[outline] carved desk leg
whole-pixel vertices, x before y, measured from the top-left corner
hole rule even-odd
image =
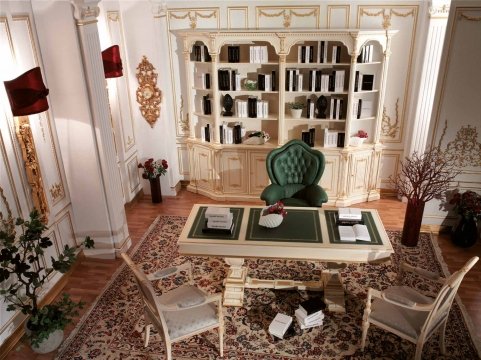
[[[227,277],[224,281],[224,295],[223,306],[243,306],[244,290],[245,284],[247,271],[246,267],[243,266],[244,260],[243,258],[225,258],[226,263],[230,266]]]
[[[343,269],[347,265],[344,263],[339,264],[330,262],[327,264],[328,270],[328,278],[326,281],[324,289],[324,301],[328,310],[332,312],[338,312],[345,313],[345,298],[344,289],[340,280],[339,274],[339,270]]]

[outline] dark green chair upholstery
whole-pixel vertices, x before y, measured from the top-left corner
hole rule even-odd
[[[261,195],[261,199],[265,201],[268,206],[280,200],[287,206],[306,206],[321,207],[323,203],[327,202],[328,197],[323,188],[318,185],[320,179],[323,173],[325,165],[325,159],[323,154],[319,151],[311,148],[305,143],[299,140],[292,140],[281,147],[273,150],[267,155],[266,162],[267,172],[271,182],[269,186],[265,188]]]

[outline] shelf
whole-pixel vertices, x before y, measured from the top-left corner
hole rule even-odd
[[[211,114],[208,115],[197,112],[194,112],[193,115],[200,117],[206,118],[213,119],[213,115]]]
[[[352,65],[349,63],[305,63],[291,62],[287,62],[285,67],[309,68],[317,68],[322,67],[331,68],[335,66],[351,67],[350,66]]]
[[[192,89],[196,91],[208,92],[211,93],[212,91],[212,89],[206,89],[193,87]]]
[[[347,91],[339,92],[320,92],[310,91],[306,91],[302,90],[304,91],[285,91],[285,93],[286,95],[291,94],[312,94],[328,96],[344,95],[348,95],[348,93]],[[363,91],[366,93],[367,93],[367,91]]]
[[[258,67],[264,65],[271,65],[278,66],[279,64],[279,62],[272,62],[260,63],[240,62],[235,63],[233,62],[218,62],[217,65],[219,67],[224,67],[231,66],[229,67],[246,66],[254,66]]]
[[[301,117],[302,118],[294,118],[287,116],[285,116],[285,120],[291,122],[302,122],[321,123],[329,123],[333,122],[338,123],[345,123],[346,120],[344,119],[336,120],[338,119],[316,119],[318,118],[313,119],[309,119]]]
[[[371,117],[357,118],[353,117],[352,120],[353,121],[366,121],[375,120],[375,117],[373,116]]]
[[[256,120],[271,121],[278,121],[278,117],[268,116],[270,117],[264,118],[255,118],[247,117],[223,116],[221,115],[220,117],[221,121],[225,121],[229,120],[234,121]]]
[[[359,95],[373,93],[377,93],[380,91],[377,89],[373,90],[365,90],[361,91],[353,92],[353,95]]]
[[[261,94],[265,93],[268,94],[276,94],[280,93],[277,91],[273,91],[253,90],[230,90],[219,90],[219,93],[223,94],[228,93],[233,93],[239,95]]]
[[[381,63],[380,61],[376,61],[376,62],[358,63],[356,63],[356,66],[363,65],[380,65]]]

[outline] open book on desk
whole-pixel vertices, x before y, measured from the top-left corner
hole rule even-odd
[[[355,240],[364,241],[371,241],[367,226],[360,224],[356,224],[352,226],[338,226],[339,233],[341,241],[357,241]]]

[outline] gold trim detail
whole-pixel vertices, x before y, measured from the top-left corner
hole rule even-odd
[[[433,7],[433,6],[428,9],[430,17],[435,18],[447,18],[449,14],[450,8],[450,6],[446,4],[445,4],[441,6]]]
[[[301,13],[297,12],[292,9],[283,9],[276,13],[269,13],[261,9],[258,9],[258,16],[275,17],[283,16],[284,20],[283,24],[285,28],[289,28],[291,24],[292,16],[303,17],[313,16],[313,15],[317,17],[320,15],[318,13],[319,9],[315,8],[310,11],[311,12],[305,13]]]
[[[157,73],[154,66],[148,61],[146,56],[144,55],[136,70],[136,76],[139,83],[136,93],[136,97],[137,101],[140,105],[140,110],[143,117],[145,118],[152,128],[160,115],[161,92],[156,86],[158,74]]]
[[[4,191],[2,187],[0,185],[0,196],[2,200],[5,205],[7,212],[9,222],[10,220],[13,221],[13,217],[12,214],[11,209],[7,200],[4,194]],[[0,220],[3,220],[3,215],[0,211]],[[13,226],[13,223],[12,224]]]
[[[180,96],[180,101],[179,112],[180,118],[178,123],[179,123],[180,128],[184,133],[184,134],[188,132],[189,130],[189,116],[188,112],[184,118],[184,109],[183,111],[184,105],[184,99],[182,93]]]
[[[395,106],[395,118],[393,121],[390,116],[387,115],[387,109],[385,105],[383,108],[382,120],[381,127],[381,132],[382,136],[388,136],[386,137],[396,138],[397,134],[398,133],[400,129],[399,122],[399,98],[397,98]]]
[[[49,190],[54,203],[56,202],[65,196],[63,185],[60,183],[54,183]]]
[[[454,140],[447,143],[445,151],[444,151],[447,161],[454,162],[460,167],[466,167],[468,166],[477,167],[481,166],[481,143],[478,142],[478,138],[477,127],[466,126],[462,126],[457,132]],[[439,146],[440,146],[447,130],[447,119],[446,119],[443,131],[439,141]]]
[[[190,26],[191,29],[195,29],[197,26],[197,19],[198,17],[206,19],[207,18],[213,18],[211,17],[217,18],[217,12],[218,11],[214,10],[209,14],[205,15],[198,11],[188,11],[183,15],[176,15],[172,10],[170,13],[171,16],[176,19],[184,19],[189,18]]]
[[[466,14],[461,12],[460,14],[460,18],[465,19],[469,21],[481,21],[481,16],[472,16],[466,15]]]
[[[25,167],[28,180],[32,190],[32,198],[34,206],[39,212],[41,214],[41,218],[44,223],[48,223],[49,210],[38,160],[32,132],[30,126],[28,116],[22,116],[17,118],[16,119],[16,132],[22,151],[23,158],[25,162]]]
[[[406,13],[401,13],[393,9],[389,9],[389,13],[385,12],[387,11],[386,7],[376,12],[370,12],[362,7],[360,14],[360,15],[364,15],[373,17],[377,16],[382,15],[383,19],[383,29],[387,30],[390,29],[391,25],[391,21],[392,15],[395,15],[401,17],[406,17],[410,16],[410,15],[414,17],[415,13],[415,8],[410,11]]]

